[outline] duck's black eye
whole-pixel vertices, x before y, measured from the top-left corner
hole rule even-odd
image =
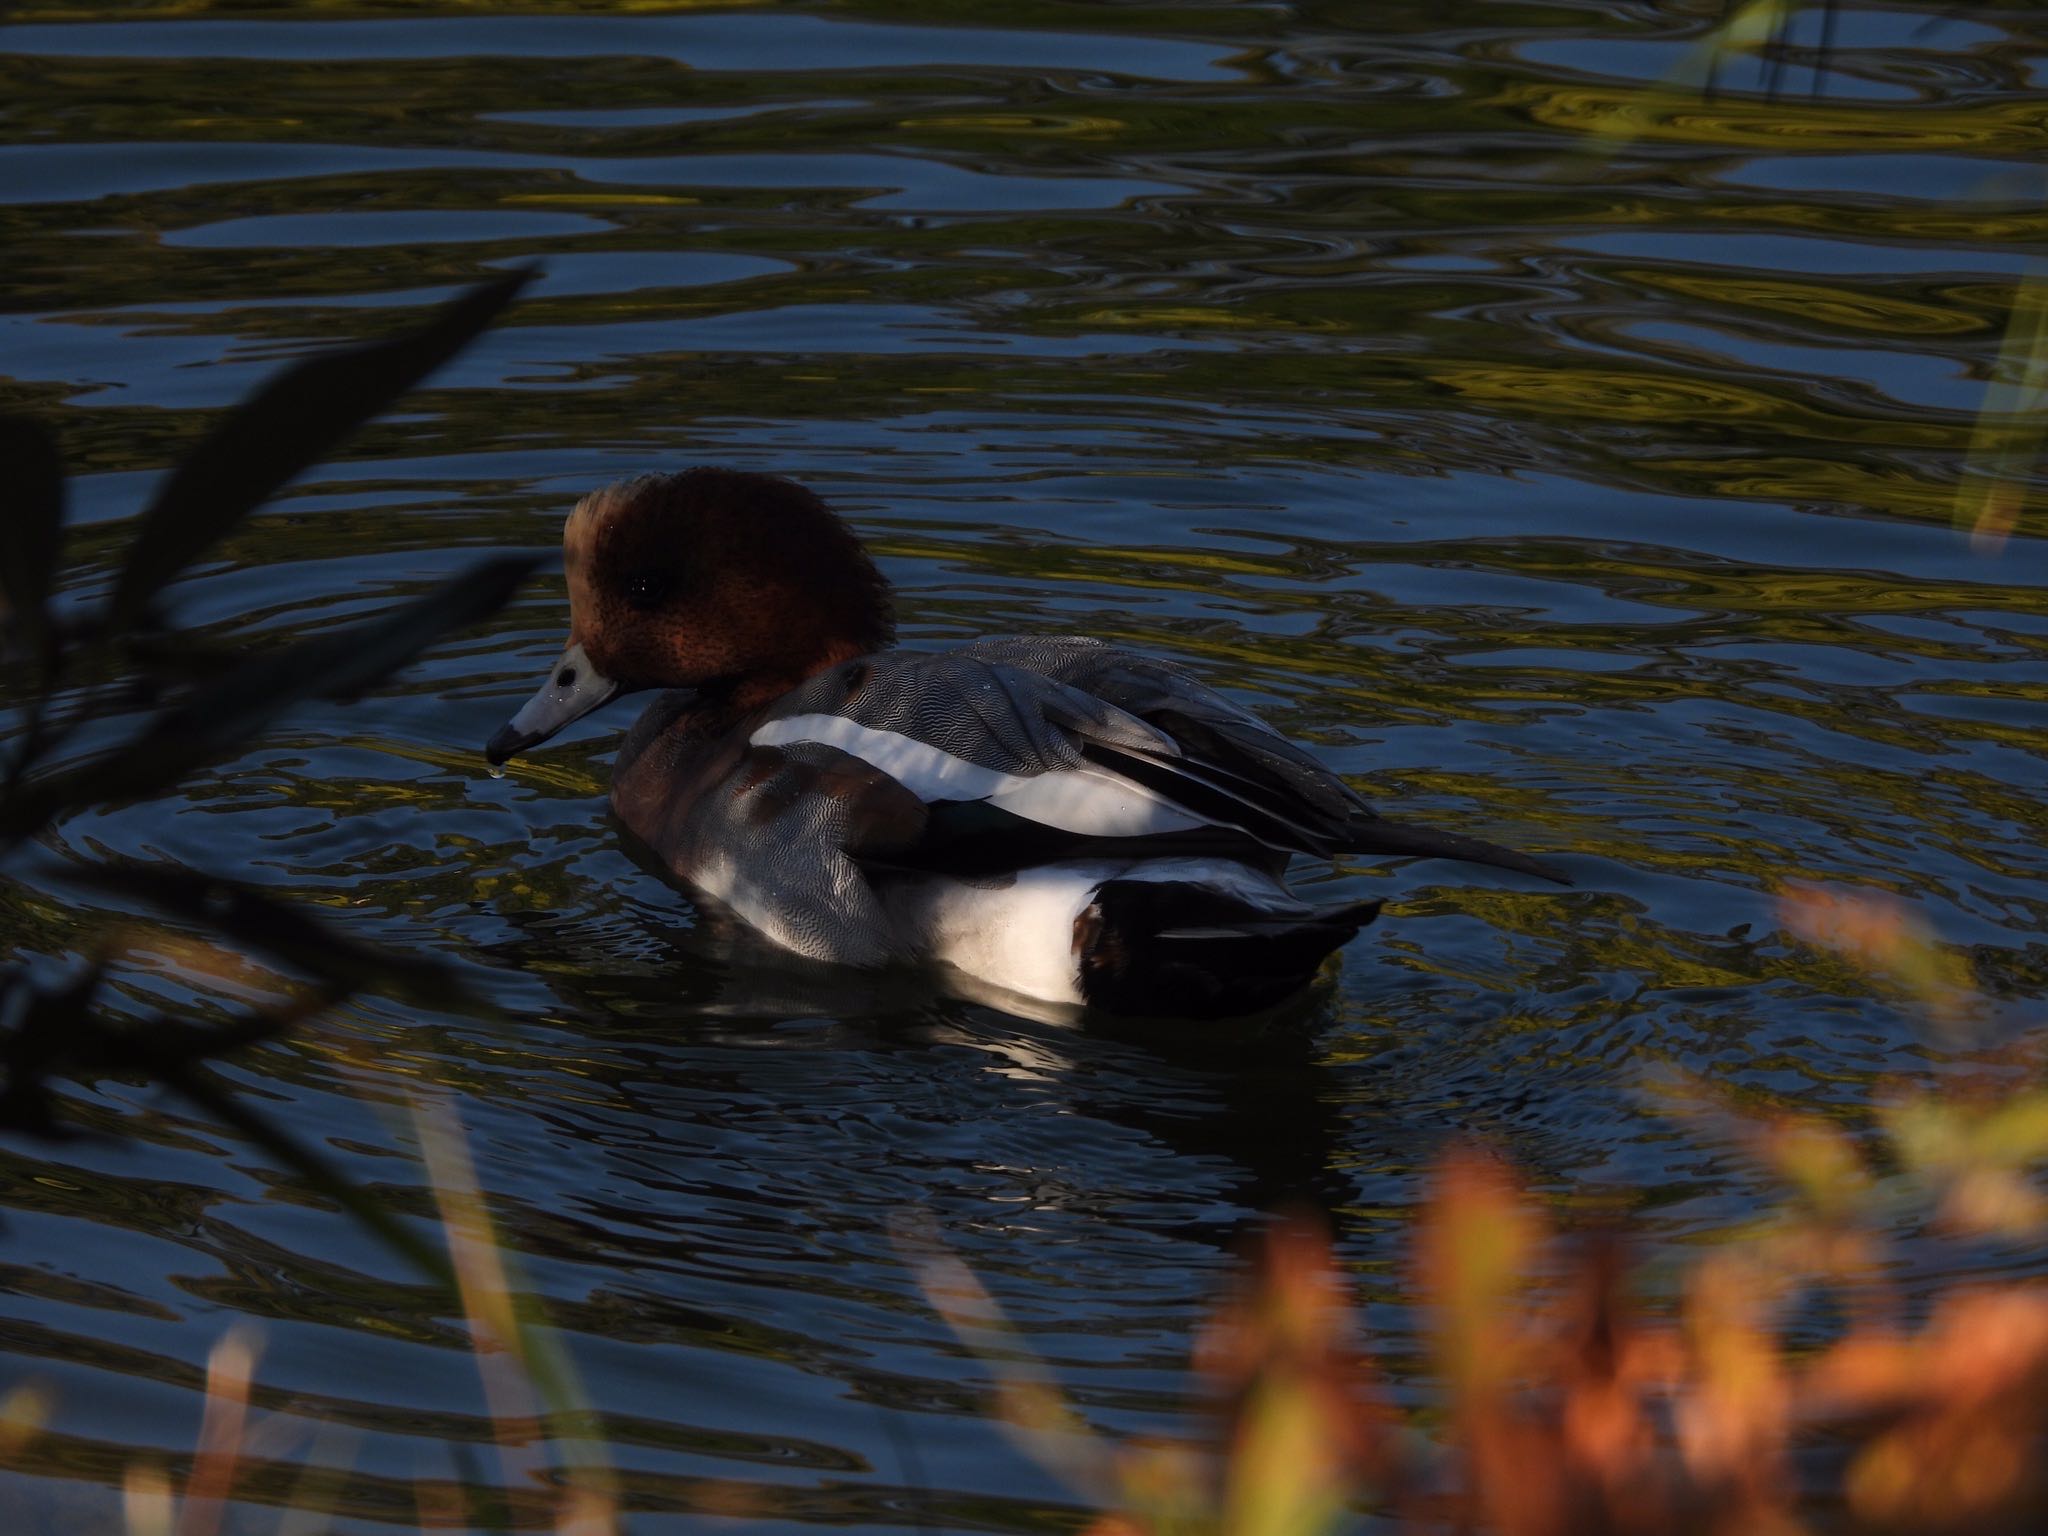
[[[670,583],[665,575],[657,573],[642,573],[629,579],[626,585],[627,600],[635,608],[644,611],[659,607],[668,595]]]

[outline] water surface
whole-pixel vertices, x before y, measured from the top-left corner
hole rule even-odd
[[[546,275],[505,325],[237,534],[174,595],[180,616],[226,642],[268,644],[374,612],[492,549],[553,546],[572,500],[614,476],[704,462],[797,475],[853,519],[898,587],[910,645],[1009,631],[1086,631],[1179,659],[1306,742],[1384,806],[1561,858],[1581,881],[1563,894],[1475,868],[1360,863],[1302,872],[1322,896],[1387,894],[1390,906],[1286,1031],[1204,1042],[1028,1021],[911,978],[825,973],[751,946],[627,856],[602,801],[619,708],[493,780],[478,750],[557,654],[566,614],[557,576],[357,705],[316,705],[166,799],[68,820],[7,893],[9,951],[53,976],[105,931],[106,913],[56,877],[68,861],[171,858],[307,900],[349,934],[444,957],[505,1014],[492,1022],[363,1001],[219,1072],[403,1211],[430,1218],[403,1092],[424,1083],[455,1094],[495,1216],[601,1414],[638,1531],[697,1528],[710,1509],[771,1529],[1038,1531],[1078,1519],[1074,1501],[990,1427],[986,1376],[927,1310],[890,1231],[918,1212],[977,1270],[1102,1428],[1184,1429],[1181,1366],[1246,1224],[1290,1195],[1326,1206],[1404,1399],[1429,1400],[1401,1258],[1428,1165],[1452,1137],[1490,1137],[1561,1207],[1627,1201],[1654,1262],[1742,1223],[1768,1186],[1712,1119],[1671,1112],[1686,1078],[1862,1124],[1890,1083],[1943,1083],[2030,1016],[2047,977],[2048,528],[2034,511],[1992,552],[1950,522],[1961,465],[2019,276],[2044,256],[2038,40],[2021,12],[1846,9],[1823,76],[1816,14],[1795,23],[1774,101],[1754,64],[1730,64],[1711,102],[1684,84],[1699,6],[1388,4],[1027,6],[1000,29],[917,4],[591,16],[361,13],[340,19],[19,4],[0,34],[0,406],[50,421],[72,467],[73,591],[97,592],[150,485],[218,412],[305,349],[393,330],[468,283],[529,261]],[[236,1528],[274,1531],[303,1464],[350,1469],[323,1493],[350,1532],[408,1527],[416,1482],[500,1474],[461,1320],[318,1195],[156,1089],[107,1079],[71,1091],[92,1140],[8,1143],[0,1258],[0,1385],[39,1381],[55,1396],[51,1431],[6,1474],[20,1530],[110,1523],[129,1460],[190,1453],[206,1353],[233,1323],[260,1328],[259,1400],[278,1428]],[[1934,1035],[1908,996],[1792,940],[1771,892],[1787,880],[1892,891],[1974,963],[1983,988],[1967,1041]],[[141,958],[125,982],[134,1005],[224,1006],[174,959]],[[1956,1255],[1904,1233],[1906,1262],[1929,1282],[2039,1255]]]

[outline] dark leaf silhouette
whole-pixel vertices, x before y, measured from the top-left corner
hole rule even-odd
[[[92,1025],[87,1009],[100,984],[101,970],[94,965],[56,992],[33,989],[16,973],[10,976],[4,1000],[12,1005],[15,995],[22,996],[14,1025],[0,1041],[0,1066],[5,1068],[5,1084],[0,1086],[0,1128],[50,1135],[57,1134],[57,1124],[47,1078],[75,1064],[80,1043]]]
[[[40,831],[67,808],[135,798],[163,789],[254,735],[286,708],[309,697],[350,698],[377,684],[445,633],[495,613],[534,566],[530,556],[487,559],[376,620],[249,656],[197,636],[137,627],[161,588],[274,492],[486,329],[534,274],[527,271],[475,288],[406,336],[309,359],[290,369],[221,422],[173,474],[143,517],[105,612],[77,627],[83,640],[123,631],[130,675],[74,693],[68,715],[46,732],[46,714],[57,695],[58,632],[48,608],[61,546],[63,477],[51,438],[33,423],[0,417],[0,637],[29,643],[47,662],[0,786],[0,850]],[[207,1068],[210,1061],[278,1035],[367,985],[432,1006],[471,1005],[450,967],[334,934],[312,914],[230,882],[159,863],[72,871],[79,883],[183,917],[313,979],[286,1003],[221,1026],[198,1026],[162,1016],[109,1018],[102,1004],[103,961],[92,961],[62,987],[38,987],[18,965],[0,969],[0,1128],[62,1135],[57,1079],[110,1073],[141,1074],[178,1092],[326,1195],[439,1284],[453,1285],[448,1259],[372,1195],[353,1186],[318,1149],[254,1110]],[[178,698],[120,745],[69,770],[34,771],[52,746],[111,707],[126,709],[168,684]]]
[[[46,607],[60,547],[63,492],[61,465],[54,443],[41,427],[22,418],[0,417],[0,495],[0,596],[4,596],[6,612],[0,614],[19,631],[31,649],[42,648],[50,634]]]
[[[397,337],[310,358],[295,365],[233,411],[178,467],[145,514],[112,594],[108,619],[118,629],[140,621],[158,591],[273,493],[331,451],[344,438],[465,347],[489,326],[535,274],[530,268],[478,286],[440,310],[427,325]]]
[[[238,739],[260,728],[287,706],[310,697],[351,698],[386,678],[449,631],[469,626],[498,611],[539,562],[533,554],[488,557],[373,622],[305,640],[253,657],[203,686],[159,726],[175,733],[204,730],[224,739]]]
[[[322,1153],[268,1118],[249,1109],[242,1100],[201,1070],[198,1055],[177,1059],[167,1057],[146,1063],[151,1076],[233,1129],[345,1211],[428,1278],[452,1292],[456,1284],[453,1269],[444,1253],[400,1220],[393,1210],[371,1193],[355,1186]]]
[[[190,693],[181,703],[159,716],[139,737],[78,769],[40,775],[0,804],[0,840],[33,835],[69,806],[132,799],[166,788],[262,729],[286,708],[307,698],[351,698],[388,676],[447,631],[474,623],[498,610],[537,563],[531,554],[488,558],[374,622],[306,640],[254,656]]]
[[[125,863],[69,870],[67,879],[117,897],[142,901],[169,914],[197,922],[228,939],[316,977],[342,996],[366,986],[433,1007],[460,1006],[468,1000],[461,984],[447,966],[425,958],[357,943],[330,928],[303,908],[279,901],[258,890],[167,864]]]
[[[93,967],[60,991],[32,993],[15,1028],[0,1040],[0,1064],[6,1075],[0,1090],[0,1127],[53,1136],[59,1131],[49,1079],[57,1075],[140,1073],[176,1092],[236,1131],[351,1215],[436,1283],[453,1287],[453,1273],[444,1253],[414,1232],[376,1198],[351,1184],[323,1154],[246,1105],[205,1070],[208,1062],[283,1033],[306,1015],[339,999],[331,989],[282,1012],[257,1015],[223,1027],[202,1027],[155,1015],[112,1025],[91,1008],[102,974]]]

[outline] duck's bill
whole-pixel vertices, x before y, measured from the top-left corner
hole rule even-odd
[[[571,644],[533,697],[488,742],[484,750],[488,761],[495,766],[546,740],[571,723],[596,709],[621,692],[618,684],[592,668],[581,644]]]

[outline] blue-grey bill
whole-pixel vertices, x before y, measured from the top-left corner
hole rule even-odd
[[[489,741],[484,749],[488,762],[495,766],[555,735],[562,728],[601,706],[621,691],[618,684],[592,668],[581,644],[570,644],[535,695]]]

